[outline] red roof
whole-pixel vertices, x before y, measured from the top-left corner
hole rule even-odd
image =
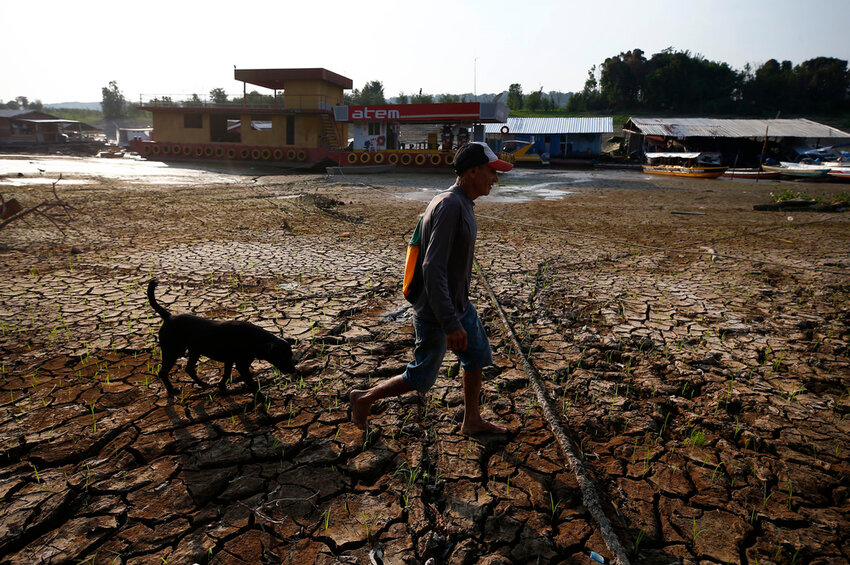
[[[241,81],[270,89],[283,90],[287,82],[314,81],[322,81],[331,83],[345,89],[353,89],[353,80],[323,68],[304,68],[300,69],[235,69],[235,79]]]

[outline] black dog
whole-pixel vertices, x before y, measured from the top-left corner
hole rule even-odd
[[[195,382],[202,386],[208,385],[197,377],[196,365],[201,355],[225,363],[224,373],[218,387],[224,392],[234,364],[249,390],[254,394],[260,389],[250,373],[250,365],[256,359],[266,360],[283,373],[295,373],[295,368],[292,363],[293,354],[290,343],[253,324],[242,321],[213,321],[189,314],[172,315],[155,300],[154,290],[158,283],[155,279],[148,282],[147,295],[152,307],[164,321],[159,332],[159,340],[162,353],[162,364],[158,375],[170,395],[177,392],[167,377],[178,359],[188,351],[186,371]]]

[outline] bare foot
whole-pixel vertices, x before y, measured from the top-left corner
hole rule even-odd
[[[368,391],[360,390],[352,390],[349,395],[349,399],[351,408],[351,421],[359,428],[363,430],[367,430],[367,421],[369,413],[370,405],[365,405],[361,398]]]
[[[481,433],[506,434],[510,430],[505,426],[481,419],[477,420],[472,422],[464,423],[461,428],[461,432],[466,435],[473,435]]]

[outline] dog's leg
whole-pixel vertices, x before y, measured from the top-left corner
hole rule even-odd
[[[176,394],[176,390],[170,382],[168,376],[169,373],[174,366],[181,353],[170,348],[162,347],[162,361],[160,370],[158,376],[162,381],[169,395],[173,395]]]
[[[252,376],[250,370],[250,362],[240,362],[236,365],[240,375],[248,390],[253,396],[258,406],[265,410],[265,406],[267,402],[267,397],[260,390],[257,381]]]
[[[227,384],[230,379],[232,371],[233,363],[232,361],[226,361],[225,363],[223,375],[221,380],[219,383],[219,388],[222,393],[226,393],[227,389]]]
[[[236,365],[236,366],[241,378],[245,384],[248,390],[253,393],[257,391],[259,388],[256,382],[252,377],[250,370],[250,362],[246,363],[239,360]]]
[[[199,360],[200,354],[190,349],[189,354],[187,360],[186,369],[186,373],[198,384],[204,388],[208,385],[198,377],[197,374],[196,367]]]

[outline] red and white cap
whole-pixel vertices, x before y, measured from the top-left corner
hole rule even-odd
[[[501,172],[510,171],[514,165],[499,158],[486,143],[480,142],[470,142],[461,147],[455,154],[453,162],[453,167],[457,175],[459,176],[469,169],[479,165],[486,164],[495,170]]]

